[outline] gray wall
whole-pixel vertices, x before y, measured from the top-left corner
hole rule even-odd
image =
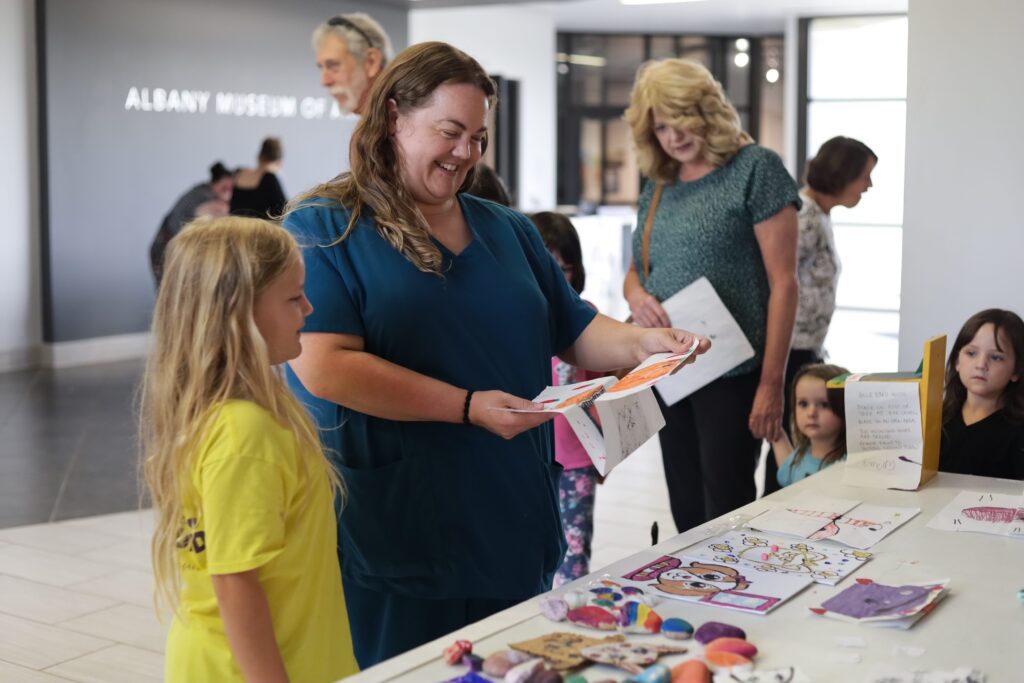
[[[371,3],[276,0],[39,0],[42,15],[43,79],[43,295],[44,341],[58,342],[140,332],[148,328],[154,291],[148,265],[148,246],[163,216],[182,192],[207,178],[207,168],[217,159],[230,166],[253,165],[261,138],[270,134],[281,136],[286,157],[281,178],[287,193],[294,194],[331,177],[347,165],[345,144],[355,123],[355,118],[267,117],[216,113],[216,93],[251,93],[293,97],[297,105],[308,96],[327,106],[332,101],[321,86],[309,37],[317,23],[339,12],[367,11],[385,26],[397,51],[407,44],[407,11]],[[156,88],[211,92],[205,114],[125,110],[130,88]]]

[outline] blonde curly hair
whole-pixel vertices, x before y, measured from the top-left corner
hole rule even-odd
[[[669,181],[679,176],[680,164],[664,152],[653,130],[652,114],[656,112],[674,128],[688,130],[704,139],[703,153],[705,160],[717,167],[724,166],[742,146],[752,142],[751,137],[742,130],[738,113],[725,96],[721,85],[704,66],[691,60],[674,58],[644,63],[639,69],[631,95],[631,102],[624,116],[632,131],[640,168],[643,174],[653,179]]]

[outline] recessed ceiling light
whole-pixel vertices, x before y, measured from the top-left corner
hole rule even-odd
[[[744,52],[741,52],[736,54],[734,58],[734,62],[737,67],[744,68],[749,64],[750,58],[748,54]]]
[[[768,83],[775,83],[779,80],[780,74],[779,70],[775,68],[769,68],[766,72],[765,77]]]

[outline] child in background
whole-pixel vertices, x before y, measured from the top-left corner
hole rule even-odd
[[[1024,374],[1024,321],[1014,312],[998,309],[986,309],[972,316],[959,332],[948,359],[943,407],[943,428],[941,445],[940,470],[948,472],[1024,480],[1024,387],[1021,378]]]
[[[145,476],[157,518],[151,549],[158,603],[175,609],[166,647],[165,678],[168,683],[206,681],[292,681],[326,683],[357,672],[336,553],[336,519],[332,497],[342,484],[324,456],[314,425],[274,367],[300,355],[299,333],[312,308],[303,292],[304,270],[297,245],[288,232],[264,220],[237,217],[195,221],[172,240],[154,313],[151,351],[143,379],[141,417]]]
[[[794,379],[791,402],[793,406],[792,429],[795,446],[784,433],[781,439],[772,443],[773,452],[778,468],[777,478],[779,485],[784,487],[813,474],[844,458],[846,451],[846,432],[844,416],[835,413],[829,401],[826,386],[828,380],[849,372],[845,368],[826,364],[811,364],[800,369]]]
[[[559,484],[559,503],[561,520],[568,548],[562,564],[554,578],[555,588],[589,573],[593,525],[595,490],[599,475],[588,455],[563,415],[557,415],[554,420],[556,460],[564,467]],[[560,267],[568,283],[580,294],[584,289],[585,274],[579,237],[569,218],[555,212],[540,212],[531,216],[546,246]],[[604,375],[577,368],[556,357],[552,357],[552,385],[565,385],[597,378]]]

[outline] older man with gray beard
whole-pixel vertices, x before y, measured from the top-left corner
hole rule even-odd
[[[317,27],[313,35],[313,45],[321,78],[321,85],[327,88],[336,101],[342,113],[360,114],[365,106],[372,83],[383,70],[393,55],[390,39],[380,24],[365,13],[350,13],[336,16]]]

